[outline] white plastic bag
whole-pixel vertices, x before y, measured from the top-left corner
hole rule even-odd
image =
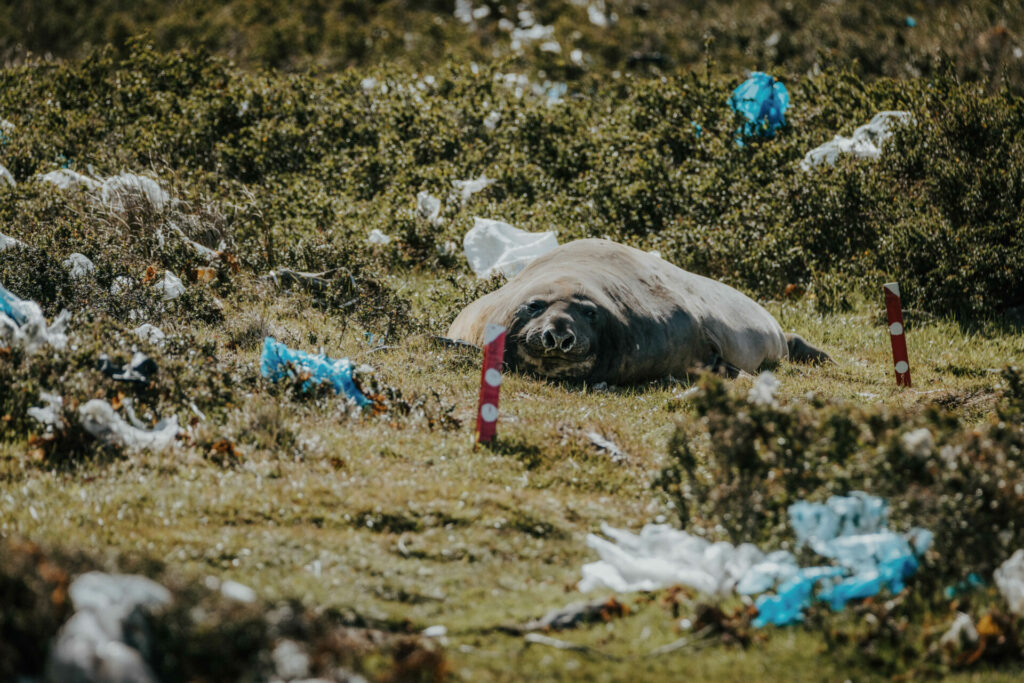
[[[474,227],[465,235],[463,243],[465,253],[471,268],[478,277],[485,279],[496,273],[500,273],[508,277],[512,277],[522,270],[527,264],[558,246],[558,242],[554,231],[539,233],[529,233],[504,222],[476,217]]]
[[[891,136],[894,125],[913,122],[912,113],[904,111],[884,111],[875,115],[870,122],[857,128],[851,137],[837,135],[830,141],[808,152],[801,163],[801,168],[806,171],[823,163],[834,165],[840,154],[851,154],[857,157],[875,160],[880,157],[883,142]]]

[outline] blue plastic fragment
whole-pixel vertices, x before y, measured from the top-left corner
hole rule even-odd
[[[810,567],[799,570],[795,576],[780,585],[775,595],[762,595],[754,602],[759,614],[752,622],[755,627],[760,628],[770,623],[779,626],[795,623],[803,620],[803,610],[810,605],[814,586],[820,580],[841,576],[843,572],[841,567]]]
[[[905,22],[906,26],[911,27],[911,28],[916,27],[917,23],[915,19],[911,16],[907,16],[905,20]]]
[[[1,285],[0,286],[0,312],[6,315],[20,325],[26,323],[26,318],[19,305],[23,300],[18,297]]]
[[[692,120],[691,123],[695,131],[695,136],[699,139],[702,135],[702,128],[696,120]]]
[[[317,382],[327,382],[332,385],[336,393],[340,393],[353,400],[360,406],[369,405],[370,401],[360,392],[352,378],[353,364],[347,358],[339,359],[332,359],[323,354],[311,354],[298,350],[293,350],[271,337],[266,337],[260,363],[261,373],[270,380],[275,382],[286,377],[295,377],[295,371],[304,371],[309,373],[310,377],[303,385],[303,390],[307,391]]]
[[[772,76],[761,72],[752,72],[748,78],[734,90],[729,99],[729,107],[746,118],[746,122],[737,132],[737,143],[742,146],[744,137],[773,137],[775,131],[785,125],[785,111],[789,104],[789,96],[786,87]]]

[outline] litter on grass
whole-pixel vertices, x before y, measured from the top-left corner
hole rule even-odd
[[[133,329],[133,333],[142,340],[155,345],[161,344],[166,337],[165,333],[159,328],[149,323],[145,323]]]
[[[427,220],[433,225],[439,226],[442,222],[439,216],[442,206],[441,200],[425,191],[422,191],[417,194],[417,212],[419,216]]]
[[[1010,611],[1018,616],[1024,616],[1024,549],[1018,549],[1014,554],[997,568],[994,574],[994,579],[998,589],[1008,604]]]
[[[73,279],[77,279],[85,277],[95,272],[95,266],[91,260],[83,254],[75,252],[71,254],[63,261],[63,265],[68,269],[70,275]]]
[[[870,122],[855,129],[852,136],[848,137],[837,135],[830,141],[808,152],[800,164],[804,172],[823,163],[834,165],[841,154],[848,154],[860,158],[876,160],[881,156],[883,142],[892,136],[894,126],[912,123],[914,119],[910,112],[902,111],[884,111],[875,115]]]
[[[385,245],[391,242],[392,238],[375,228],[370,233],[367,239],[367,243],[378,245]]]
[[[158,370],[158,368],[155,361],[144,353],[136,351],[130,361],[123,366],[113,363],[106,354],[102,354],[99,358],[97,366],[101,372],[115,380],[147,385]]]
[[[0,252],[10,249],[23,244],[23,243],[16,239],[0,233]]]
[[[336,393],[343,394],[357,403],[360,407],[371,403],[357,387],[352,376],[354,366],[348,358],[332,359],[323,354],[311,354],[298,350],[293,350],[271,337],[266,337],[260,363],[261,374],[270,380],[275,382],[287,377],[299,380],[308,374],[302,389],[308,391],[313,384],[326,382],[332,385]]]
[[[150,430],[137,418],[129,400],[125,399],[123,403],[131,425],[123,419],[108,402],[101,399],[92,399],[80,406],[78,412],[79,419],[84,429],[105,444],[135,449],[148,449],[155,452],[164,450],[173,443],[180,430],[176,415],[161,420]]]
[[[598,552],[601,560],[584,565],[578,589],[585,592],[604,586],[618,592],[651,591],[679,583],[709,594],[739,593],[749,595],[761,594],[755,603],[760,613],[753,625],[788,624],[802,619],[802,611],[815,599],[828,602],[835,611],[841,609],[848,601],[873,596],[883,589],[898,593],[918,566],[918,558],[932,543],[932,532],[917,528],[902,536],[886,529],[888,506],[883,499],[855,491],[848,496],[833,496],[824,504],[800,501],[789,508],[790,520],[799,541],[821,555],[834,561],[833,565],[800,568],[793,554],[784,550],[766,554],[752,544],[714,543],[666,525],[646,525],[638,535],[602,524],[602,533],[613,540],[590,534],[586,544]],[[776,587],[775,594],[762,594]]]
[[[761,72],[752,72],[744,82],[734,90],[729,99],[729,107],[746,118],[746,122],[737,132],[737,143],[743,145],[743,138],[758,136],[772,138],[776,130],[785,125],[785,112],[789,104],[789,96],[786,87],[772,76]]]
[[[475,217],[474,227],[466,233],[463,242],[464,251],[471,268],[479,278],[485,279],[497,272],[510,278],[522,270],[527,264],[558,246],[558,242],[554,231],[531,233],[518,229],[511,225],[500,221]]]
[[[0,165],[0,181],[7,184],[12,188],[16,187],[16,182],[13,176],[8,169],[7,169],[2,165]]]
[[[20,344],[30,353],[47,344],[57,349],[63,349],[67,343],[66,327],[71,315],[68,311],[62,311],[55,319],[52,325],[48,325],[40,307],[35,302],[21,299],[0,285],[0,342]]]
[[[188,237],[180,227],[172,221],[168,221],[166,225],[170,231],[176,235],[191,248],[196,254],[210,262],[219,258],[226,247],[225,241],[221,241],[217,249],[212,249]]]
[[[123,173],[108,178],[104,180],[100,189],[102,201],[113,211],[123,212],[134,203],[145,203],[152,209],[156,211],[162,211],[171,199],[168,194],[154,179],[131,173]]]
[[[100,189],[102,183],[85,175],[69,169],[62,168],[47,173],[39,177],[39,181],[51,184],[62,190],[73,190],[79,188],[84,188],[90,191],[96,191]]]
[[[59,394],[42,391],[40,393],[40,400],[45,404],[42,406],[34,406],[27,409],[27,415],[45,426],[45,432],[48,436],[61,429],[63,425],[61,414],[63,407],[63,397]]]
[[[156,285],[157,289],[161,291],[163,296],[164,300],[168,301],[176,299],[186,292],[185,288],[181,280],[170,271],[166,270],[163,277]]]
[[[467,201],[472,195],[482,190],[491,184],[495,182],[495,179],[488,178],[484,175],[475,179],[465,180],[456,180],[452,182],[454,188],[459,191],[463,202]]]

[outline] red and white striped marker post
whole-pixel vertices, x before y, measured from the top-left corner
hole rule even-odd
[[[495,437],[498,414],[499,391],[502,380],[501,370],[503,362],[506,330],[502,325],[489,324],[485,327],[480,396],[476,425],[477,443],[487,444]]]
[[[883,285],[889,328],[897,386],[911,387],[911,379],[909,371],[909,362],[905,336],[899,287],[897,283],[887,283]]]

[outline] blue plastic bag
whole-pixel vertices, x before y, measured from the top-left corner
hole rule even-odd
[[[294,377],[295,370],[304,370],[312,376],[303,385],[303,390],[307,390],[316,382],[328,382],[333,386],[336,392],[354,400],[360,407],[371,403],[357,388],[352,378],[353,364],[347,358],[339,359],[332,359],[322,354],[309,354],[305,352],[291,349],[271,337],[266,337],[260,363],[261,374],[274,382],[286,377]]]
[[[772,137],[777,129],[785,125],[784,113],[789,104],[789,96],[786,87],[773,77],[762,72],[752,72],[746,81],[734,90],[729,100],[730,107],[748,120],[737,132],[737,143],[742,146],[744,137]]]
[[[24,324],[26,318],[21,308],[22,300],[0,284],[0,312],[6,315],[19,324]]]

